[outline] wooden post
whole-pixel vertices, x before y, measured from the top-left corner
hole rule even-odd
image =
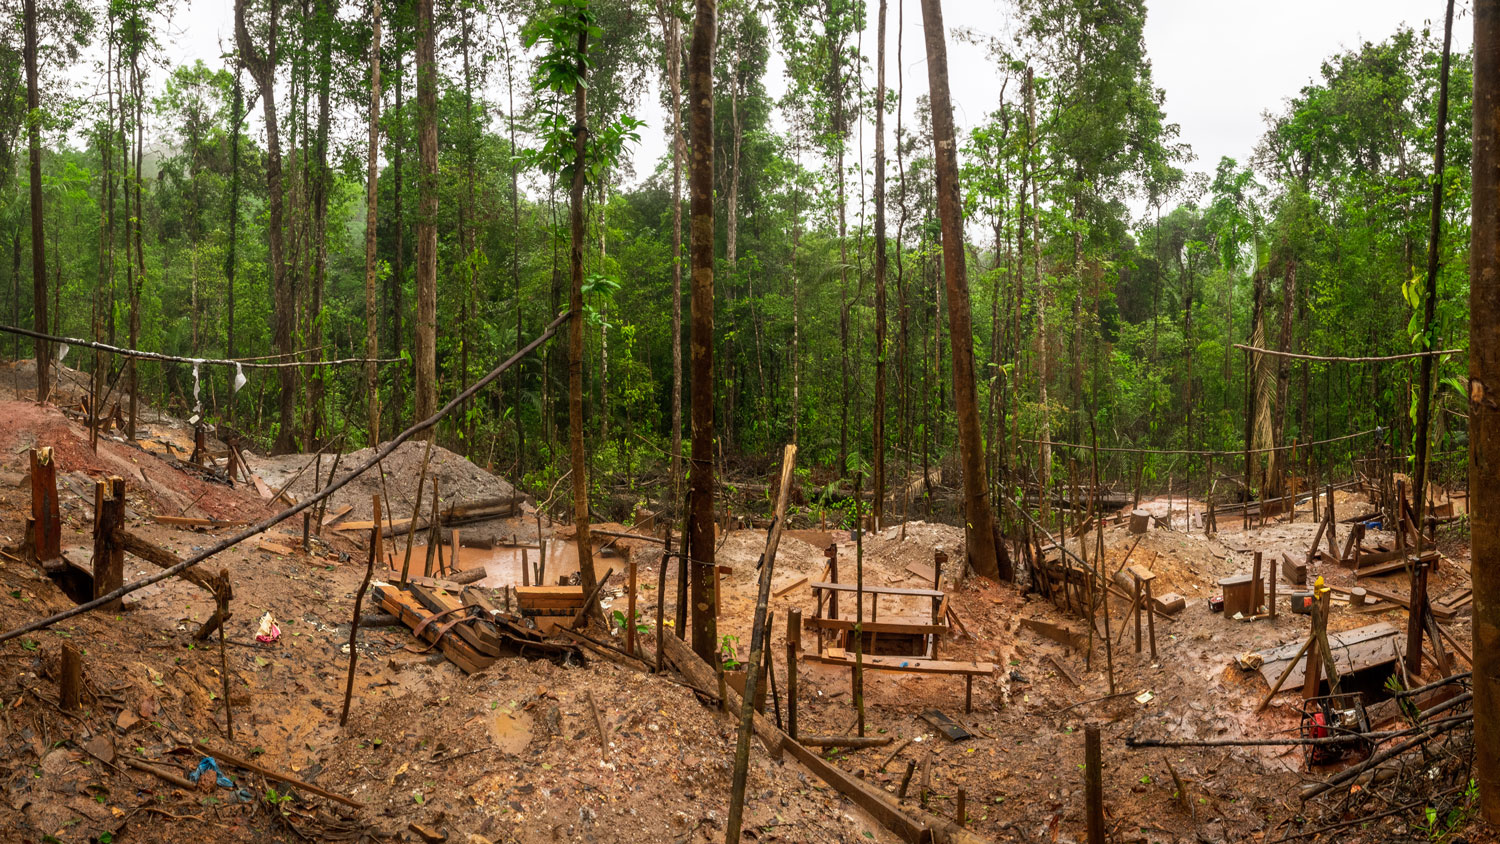
[[[916,761],[909,759],[898,790],[898,799],[903,799],[907,796],[908,789],[916,767]]]
[[[1261,551],[1255,551],[1253,556],[1252,601],[1254,613],[1258,613],[1263,603],[1264,598],[1263,569],[1263,555]]]
[[[1272,565],[1268,573],[1268,593],[1267,608],[1269,616],[1273,621],[1276,617],[1277,591],[1277,584],[1278,578],[1276,566]]]
[[[800,608],[793,607],[788,610],[786,637],[787,707],[787,732],[795,742],[798,738],[797,695],[798,683],[798,653],[801,642],[802,612]]]
[[[1154,618],[1156,613],[1153,602],[1152,587],[1152,581],[1145,582],[1145,610],[1149,635],[1150,653],[1153,663],[1157,658]]]
[[[664,552],[659,564],[656,617],[656,673],[662,673],[664,666],[663,644],[664,630],[664,618],[666,595],[667,566],[672,556],[672,525],[669,520],[666,525]]]
[[[1134,643],[1136,653],[1140,653],[1142,649],[1142,625],[1141,610],[1142,588],[1140,579],[1132,574],[1133,588],[1133,599],[1132,608],[1134,616],[1134,630],[1135,634]]]
[[[80,652],[72,646],[65,644],[62,649],[59,682],[59,706],[65,711],[77,711],[81,708],[82,682],[82,665]]]
[[[310,547],[309,538],[311,515],[311,511],[303,511],[302,516],[302,530],[301,549],[304,554],[308,554]]]
[[[522,548],[521,551],[521,573],[523,586],[531,586],[530,582],[531,566],[527,549]]]
[[[382,563],[385,559],[383,548],[382,500],[380,494],[372,494],[373,530],[372,541],[374,548],[374,558]]]
[[[123,528],[125,499],[125,483],[122,477],[114,476],[96,483],[95,510],[96,515],[93,563],[94,581],[94,595],[96,599],[123,586],[124,550],[115,541],[115,534]],[[117,612],[121,606],[121,600],[116,600],[103,608],[108,612]]]
[[[637,589],[638,566],[632,553],[628,566],[628,584],[626,622],[626,650],[632,656],[637,656],[636,641],[636,611]]]
[[[836,543],[832,543],[825,550],[825,555],[829,561],[828,565],[830,581],[835,584],[839,582],[837,547]],[[831,590],[829,598],[829,617],[835,619],[839,618],[838,598],[839,590]]]
[[[51,446],[31,450],[30,455],[33,530],[33,542],[37,560],[52,560],[60,557],[60,512],[56,481],[56,464],[53,459]]]
[[[229,602],[232,596],[232,587],[228,569],[221,569],[214,592],[216,603],[216,613],[219,617],[218,627],[221,685],[226,717],[226,737],[230,742],[234,742],[234,730],[231,691],[227,661],[225,626],[230,617]],[[358,610],[356,609],[355,625],[358,621]]]
[[[377,545],[380,528],[377,514],[375,526],[373,527],[367,569],[355,599],[350,632],[349,645],[350,652],[346,684],[346,691],[340,718],[340,726],[345,726],[348,718],[354,686],[358,651],[357,647],[358,643],[357,639],[363,600],[372,577],[376,558],[375,550]]]
[[[1106,844],[1102,786],[1102,757],[1099,728],[1095,725],[1088,725],[1085,729],[1085,795],[1088,844]]]
[[[965,789],[960,787],[957,792],[957,811],[955,817],[956,823],[961,827],[966,825],[966,793]]]
[[[1426,560],[1419,557],[1414,560],[1414,564],[1408,608],[1409,613],[1405,661],[1407,674],[1414,676],[1420,675],[1422,666],[1422,646],[1427,606],[1427,585],[1429,565]]]
[[[1318,697],[1321,681],[1321,668],[1322,662],[1320,652],[1321,645],[1318,630],[1321,605],[1315,590],[1310,609],[1310,631],[1309,644],[1306,650],[1306,662],[1303,686],[1303,699]]]

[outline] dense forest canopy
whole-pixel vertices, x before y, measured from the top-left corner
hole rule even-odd
[[[27,114],[39,127],[48,331],[194,358],[383,358],[372,397],[361,366],[256,371],[236,393],[234,368],[204,368],[201,396],[207,418],[278,450],[376,441],[471,383],[568,308],[573,101],[535,28],[560,8],[589,10],[583,356],[584,427],[595,494],[662,498],[689,398],[673,348],[685,349],[685,170],[691,151],[684,110],[692,10],[678,0],[458,3],[237,0],[234,48],[218,62],[179,63],[160,49],[171,8],[138,0],[36,0],[40,108],[27,112],[22,38],[0,40],[0,321],[29,327],[35,312]],[[1411,352],[1420,343],[1442,35],[1405,27],[1326,57],[1316,78],[1270,114],[1251,159],[1196,162],[1173,121],[1144,47],[1144,0],[1017,0],[1011,36],[960,35],[984,43],[1003,93],[991,110],[958,131],[979,402],[993,488],[1008,496],[1035,480],[1054,481],[1086,453],[1037,441],[1233,452],[1364,432],[1405,454],[1413,436],[1415,362],[1340,364],[1246,355],[1234,344],[1353,357]],[[768,472],[782,442],[799,441],[803,468],[852,481],[879,455],[895,478],[923,477],[957,450],[929,103],[909,104],[911,68],[894,59],[877,91],[878,46],[862,37],[875,10],[861,0],[726,0],[719,5],[713,136],[716,270],[713,358],[719,461]],[[441,428],[439,440],[545,494],[567,469],[568,351],[559,345],[527,361]],[[1435,344],[1467,348],[1471,57],[1453,55]],[[1107,454],[1105,476],[1204,489],[1234,463],[1205,456]],[[1288,474],[1325,474],[1371,447],[1367,437],[1256,461],[1251,491],[1280,487]],[[1461,355],[1439,360],[1433,425],[1437,458],[1465,443]],[[194,406],[191,366],[133,364],[145,401],[185,410]],[[436,228],[435,318],[422,315],[421,221]],[[119,363],[75,350],[64,363],[115,379]],[[662,161],[631,160],[642,133],[668,133]],[[366,197],[372,96],[378,105],[375,196]],[[879,102],[884,108],[881,178],[870,155]],[[23,31],[23,2],[0,0],[8,32]],[[648,97],[660,97],[665,126],[638,122]],[[364,250],[369,208],[378,208],[370,274]],[[921,26],[914,10],[891,8],[891,28]],[[420,71],[423,35],[433,36],[434,78]],[[0,346],[7,357],[29,357],[30,342],[11,336]],[[432,109],[436,146],[419,136],[425,109]],[[421,374],[425,327],[435,372]],[[372,55],[372,15],[380,21],[379,56]],[[376,331],[368,344],[367,284]]]

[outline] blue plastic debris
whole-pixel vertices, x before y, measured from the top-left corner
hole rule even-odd
[[[211,770],[216,776],[216,785],[226,788],[235,788],[235,783],[220,770],[214,758],[205,756],[200,761],[196,768],[189,777],[190,781],[196,784],[204,773]]]

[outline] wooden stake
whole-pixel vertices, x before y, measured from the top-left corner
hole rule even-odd
[[[424,451],[412,515],[406,535],[407,539],[400,580],[400,584],[404,587],[408,582],[413,543],[422,504],[422,498],[431,450],[434,437],[429,436]]]
[[[957,791],[957,811],[955,817],[956,823],[961,827],[966,825],[966,792],[964,788],[960,787]]]
[[[628,566],[628,584],[626,622],[626,650],[633,656],[637,656],[636,639],[636,610],[638,566],[632,553]]]
[[[93,562],[94,578],[94,597],[99,598],[123,586],[124,551],[115,540],[116,533],[123,528],[125,499],[125,481],[117,475],[96,483],[95,510],[95,536]],[[117,600],[105,606],[104,610],[114,612],[119,610],[122,602]]]
[[[1429,564],[1419,556],[1414,563],[1408,607],[1408,627],[1405,659],[1407,673],[1414,676],[1420,675],[1422,668],[1422,647],[1427,607],[1427,585]]]
[[[340,726],[346,726],[353,692],[358,652],[357,639],[363,599],[372,577],[380,534],[380,528],[378,516],[378,497],[377,500],[377,515],[372,532],[367,568],[363,581],[356,595],[351,625],[349,644],[350,653],[346,684],[346,691],[340,718]]]
[[[37,560],[52,560],[60,557],[60,512],[56,481],[56,464],[52,457],[52,447],[42,447],[30,451],[33,534],[33,543]]]
[[[801,639],[802,615],[801,609],[793,607],[788,610],[786,636],[787,708],[787,732],[795,742],[798,738],[798,655]]]
[[[758,597],[752,628],[750,653],[745,678],[745,688],[741,706],[739,731],[732,775],[731,792],[725,840],[731,843],[740,841],[751,737],[755,713],[756,688],[763,650],[769,637],[766,626],[770,589],[778,547],[783,532],[797,448],[795,444],[787,444],[784,449],[779,491],[774,518],[760,562]]]
[[[1102,782],[1102,757],[1099,728],[1093,724],[1085,727],[1085,794],[1088,844],[1106,844]]]
[[[656,672],[661,673],[664,667],[663,642],[664,630],[664,618],[666,595],[667,566],[672,554],[672,526],[669,520],[666,526],[665,541],[665,549],[659,564],[656,616]]]
[[[59,706],[66,711],[77,711],[81,708],[82,682],[82,665],[80,652],[70,645],[64,645],[61,652],[61,661],[59,683]]]
[[[910,782],[913,776],[916,765],[916,760],[908,760],[898,792],[898,798],[904,799],[907,794]]]
[[[221,685],[226,717],[226,737],[231,743],[234,739],[234,734],[231,689],[227,664],[225,625],[230,617],[229,602],[232,596],[232,589],[228,569],[221,569],[216,586],[215,593],[217,607],[216,614],[220,617],[217,627],[219,640]]]

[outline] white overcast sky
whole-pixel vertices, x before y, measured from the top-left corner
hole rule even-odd
[[[1247,160],[1263,130],[1262,113],[1276,109],[1318,75],[1320,63],[1333,52],[1386,38],[1404,23],[1420,30],[1426,24],[1441,37],[1443,0],[1201,0],[1148,0],[1146,39],[1156,84],[1165,90],[1167,119],[1181,126],[1181,139],[1190,145],[1197,159],[1189,168],[1211,173],[1222,155]],[[973,125],[997,105],[1001,81],[980,47],[960,41],[953,32],[961,27],[1000,37],[1008,32],[1014,12],[1008,0],[946,0],[945,7],[953,97],[960,130]],[[163,40],[173,62],[202,58],[213,66],[232,41],[232,0],[184,0]],[[889,0],[888,86],[896,87],[895,58],[898,6],[905,6],[904,52],[907,121],[911,120],[913,103],[927,88],[919,0]],[[648,175],[666,148],[656,92],[645,95],[637,114],[648,122],[634,156],[637,174]],[[1454,52],[1466,51],[1473,42],[1469,3],[1460,1],[1454,29]],[[871,84],[876,33],[876,3],[869,0],[869,26],[862,43],[871,60]],[[784,89],[781,61],[774,54],[766,83],[774,97]],[[496,87],[491,101],[504,103],[503,93]]]

